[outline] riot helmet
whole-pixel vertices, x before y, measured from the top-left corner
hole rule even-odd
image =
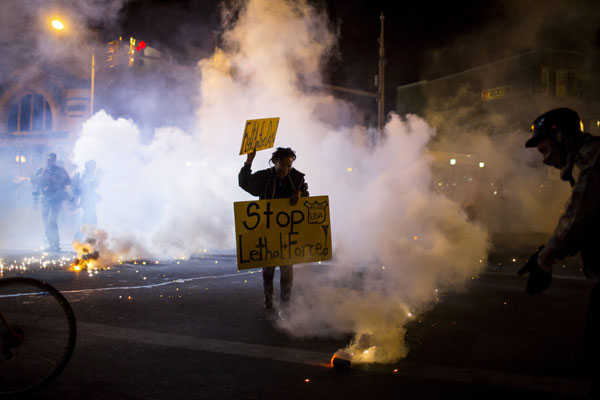
[[[559,148],[563,148],[569,138],[583,133],[583,125],[578,114],[574,110],[567,108],[559,108],[548,111],[536,118],[531,126],[531,135],[530,139],[526,141],[525,148],[536,147],[540,142],[546,138],[550,138],[555,145]]]

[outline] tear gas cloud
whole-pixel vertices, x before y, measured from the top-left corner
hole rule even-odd
[[[3,0],[0,4],[0,45],[3,55],[0,59],[0,81],[11,84],[1,88],[0,93],[5,94],[8,87],[22,85],[27,89],[35,91],[41,86],[58,96],[52,82],[42,71],[45,66],[59,65],[77,78],[88,79],[90,72],[90,51],[95,42],[93,33],[88,27],[101,25],[109,30],[118,20],[118,13],[127,0],[59,0],[51,2],[44,0]],[[38,146],[22,145],[15,141],[14,145],[0,148],[0,156],[3,165],[0,169],[0,216],[3,222],[0,228],[0,248],[37,248],[42,243],[43,229],[39,213],[31,209],[31,186],[29,178],[42,163],[44,153]],[[75,210],[66,210],[61,217],[62,238],[70,241],[77,227],[69,222]],[[69,145],[62,148],[51,149],[59,154],[59,163],[66,163],[67,171],[71,169],[69,163]],[[58,16],[67,26],[63,32],[53,31],[49,21]],[[95,48],[96,54],[103,54],[104,48]],[[15,162],[17,156],[23,162]]]
[[[98,193],[103,197],[98,207],[99,226],[108,233],[107,244],[114,253],[124,238],[138,244],[134,251],[158,257],[185,257],[204,248],[212,252],[235,251],[232,202],[252,198],[237,187],[237,174],[245,159],[237,154],[246,119],[280,116],[276,146],[293,147],[297,152],[295,167],[305,173],[312,195],[329,194],[336,263],[314,272],[299,268],[292,317],[282,327],[291,333],[303,335],[339,335],[351,332],[357,335],[353,346],[361,351],[356,361],[390,361],[407,354],[403,344],[403,327],[411,312],[418,311],[436,297],[436,288],[442,289],[477,273],[486,257],[488,242],[484,228],[468,222],[459,205],[432,191],[427,145],[435,132],[419,117],[390,115],[384,135],[348,120],[342,127],[335,124],[342,116],[352,115],[351,106],[326,93],[302,89],[320,84],[322,68],[337,39],[328,25],[327,16],[303,2],[252,0],[241,5],[223,36],[223,49],[198,64],[199,103],[195,127],[188,133],[174,126],[157,129],[151,141],[144,141],[134,120],[116,119],[102,110],[85,122],[81,136],[74,148],[72,162],[81,167],[87,159],[95,159],[103,174]],[[259,152],[253,164],[254,170],[268,167],[269,151]]]
[[[442,102],[431,98],[423,116],[435,127],[439,127],[445,133],[435,138],[429,145],[430,150],[466,155],[470,156],[470,170],[466,171],[449,166],[447,156],[437,175],[439,183],[449,184],[450,188],[442,187],[442,191],[449,197],[464,207],[471,207],[471,218],[483,223],[489,232],[496,235],[522,233],[535,234],[536,240],[545,240],[553,230],[570,192],[569,184],[559,179],[558,171],[542,165],[542,156],[534,149],[523,147],[529,133],[517,126],[503,114],[488,110],[484,112],[476,105],[480,102],[465,101],[467,89],[463,88],[455,98]],[[527,108],[520,100],[513,100],[513,118],[527,121],[532,113],[519,118]],[[528,243],[532,248],[543,243]],[[451,188],[452,183],[456,183],[460,189]],[[483,169],[478,166],[479,162],[485,163]],[[513,247],[519,247],[517,242]]]
[[[206,248],[212,253],[235,252],[233,202],[253,198],[237,186],[237,174],[246,158],[237,155],[246,119],[281,117],[275,146],[292,147],[298,154],[294,167],[305,173],[311,195],[329,194],[335,263],[320,268],[297,268],[291,317],[280,325],[293,335],[326,336],[355,335],[348,349],[357,361],[393,361],[405,355],[404,326],[410,318],[428,307],[443,291],[456,288],[484,267],[490,244],[486,228],[479,222],[469,222],[459,203],[432,188],[432,157],[426,149],[437,132],[419,116],[388,116],[384,136],[352,119],[353,107],[327,93],[308,89],[319,85],[328,55],[335,48],[337,38],[325,14],[304,2],[251,0],[226,9],[222,48],[199,63],[188,85],[195,85],[198,97],[193,127],[165,126],[155,130],[150,139],[139,128],[141,121],[115,117],[101,110],[84,123],[80,137],[75,144],[70,161],[81,170],[87,160],[94,159],[103,175],[98,190],[98,230],[86,230],[110,254],[123,257],[187,257]],[[505,166],[504,176],[519,176],[512,167],[522,165],[521,152],[505,163],[492,139],[478,138],[476,147]],[[267,168],[270,151],[261,151],[253,162],[253,170]],[[516,202],[515,207],[534,207],[526,199]],[[457,126],[457,136],[466,132]]]
[[[553,230],[570,192],[568,183],[560,181],[557,171],[542,165],[540,155],[534,150],[523,148],[529,124],[516,125],[515,121],[532,121],[540,111],[541,104],[532,105],[528,96],[512,98],[500,107],[503,112],[495,112],[493,107],[486,107],[480,100],[480,88],[491,88],[514,82],[514,76],[504,81],[490,75],[491,65],[502,59],[513,58],[542,49],[568,50],[573,54],[580,52],[582,63],[579,73],[581,77],[592,74],[597,63],[598,22],[596,17],[600,11],[600,2],[584,1],[576,4],[565,0],[554,0],[547,2],[535,0],[528,2],[497,1],[493,6],[502,23],[486,24],[474,34],[463,35],[448,45],[429,52],[427,66],[422,72],[423,79],[439,78],[438,84],[452,86],[452,77],[446,81],[444,77],[460,71],[471,70],[467,78],[471,81],[455,88],[455,95],[442,98],[426,95],[422,116],[440,133],[429,146],[430,150],[466,154],[486,163],[481,171],[475,166],[469,175],[474,178],[472,182],[462,182],[463,191],[444,190],[449,197],[463,205],[477,203],[475,218],[484,224],[492,234],[515,233],[536,233],[538,240],[545,240]],[[548,96],[546,109],[568,105],[566,98],[561,104],[560,99]],[[449,167],[445,164],[446,170],[435,175],[447,178]],[[502,63],[498,63],[497,72],[503,75]],[[455,182],[462,178],[456,171],[453,178]],[[528,243],[532,249],[541,243]],[[522,57],[523,65],[527,65],[527,57]]]

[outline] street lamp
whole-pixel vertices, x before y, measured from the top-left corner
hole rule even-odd
[[[94,107],[94,99],[95,77],[95,53],[93,49],[82,39],[82,41],[91,53],[91,83],[90,106],[90,116],[93,115]],[[58,19],[51,20],[51,25],[55,30],[62,31],[65,27],[64,23]]]
[[[64,29],[64,24],[59,20],[55,19],[51,21],[51,23],[54,29],[60,30]]]

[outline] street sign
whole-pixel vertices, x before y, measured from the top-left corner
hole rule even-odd
[[[275,137],[279,121],[279,117],[275,118],[271,118],[248,120],[246,122],[240,151],[240,155],[251,153],[254,149],[259,150],[270,148],[274,146]]]
[[[505,98],[511,96],[511,86],[502,86],[504,87],[499,87],[488,89],[482,90],[481,97],[482,101],[488,101],[500,99]]]
[[[510,85],[498,87],[487,89],[481,90],[481,100],[484,102],[503,99],[518,96],[530,95],[533,91],[531,84],[513,84],[515,85]]]
[[[330,260],[332,256],[332,250],[329,201],[327,196],[316,196],[312,197],[301,197],[297,205],[291,206],[289,198],[281,199],[234,202],[238,270]]]

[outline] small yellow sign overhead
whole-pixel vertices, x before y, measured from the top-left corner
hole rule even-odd
[[[262,267],[267,267],[330,260],[332,256],[332,249],[329,202],[328,196],[316,196],[314,197],[301,197],[297,205],[292,206],[289,199],[259,200],[255,201],[235,202],[234,207],[238,270]]]
[[[246,122],[240,151],[240,155],[251,153],[254,149],[261,150],[273,147],[278,126],[279,121],[279,117],[275,118],[271,118],[248,120]]]

